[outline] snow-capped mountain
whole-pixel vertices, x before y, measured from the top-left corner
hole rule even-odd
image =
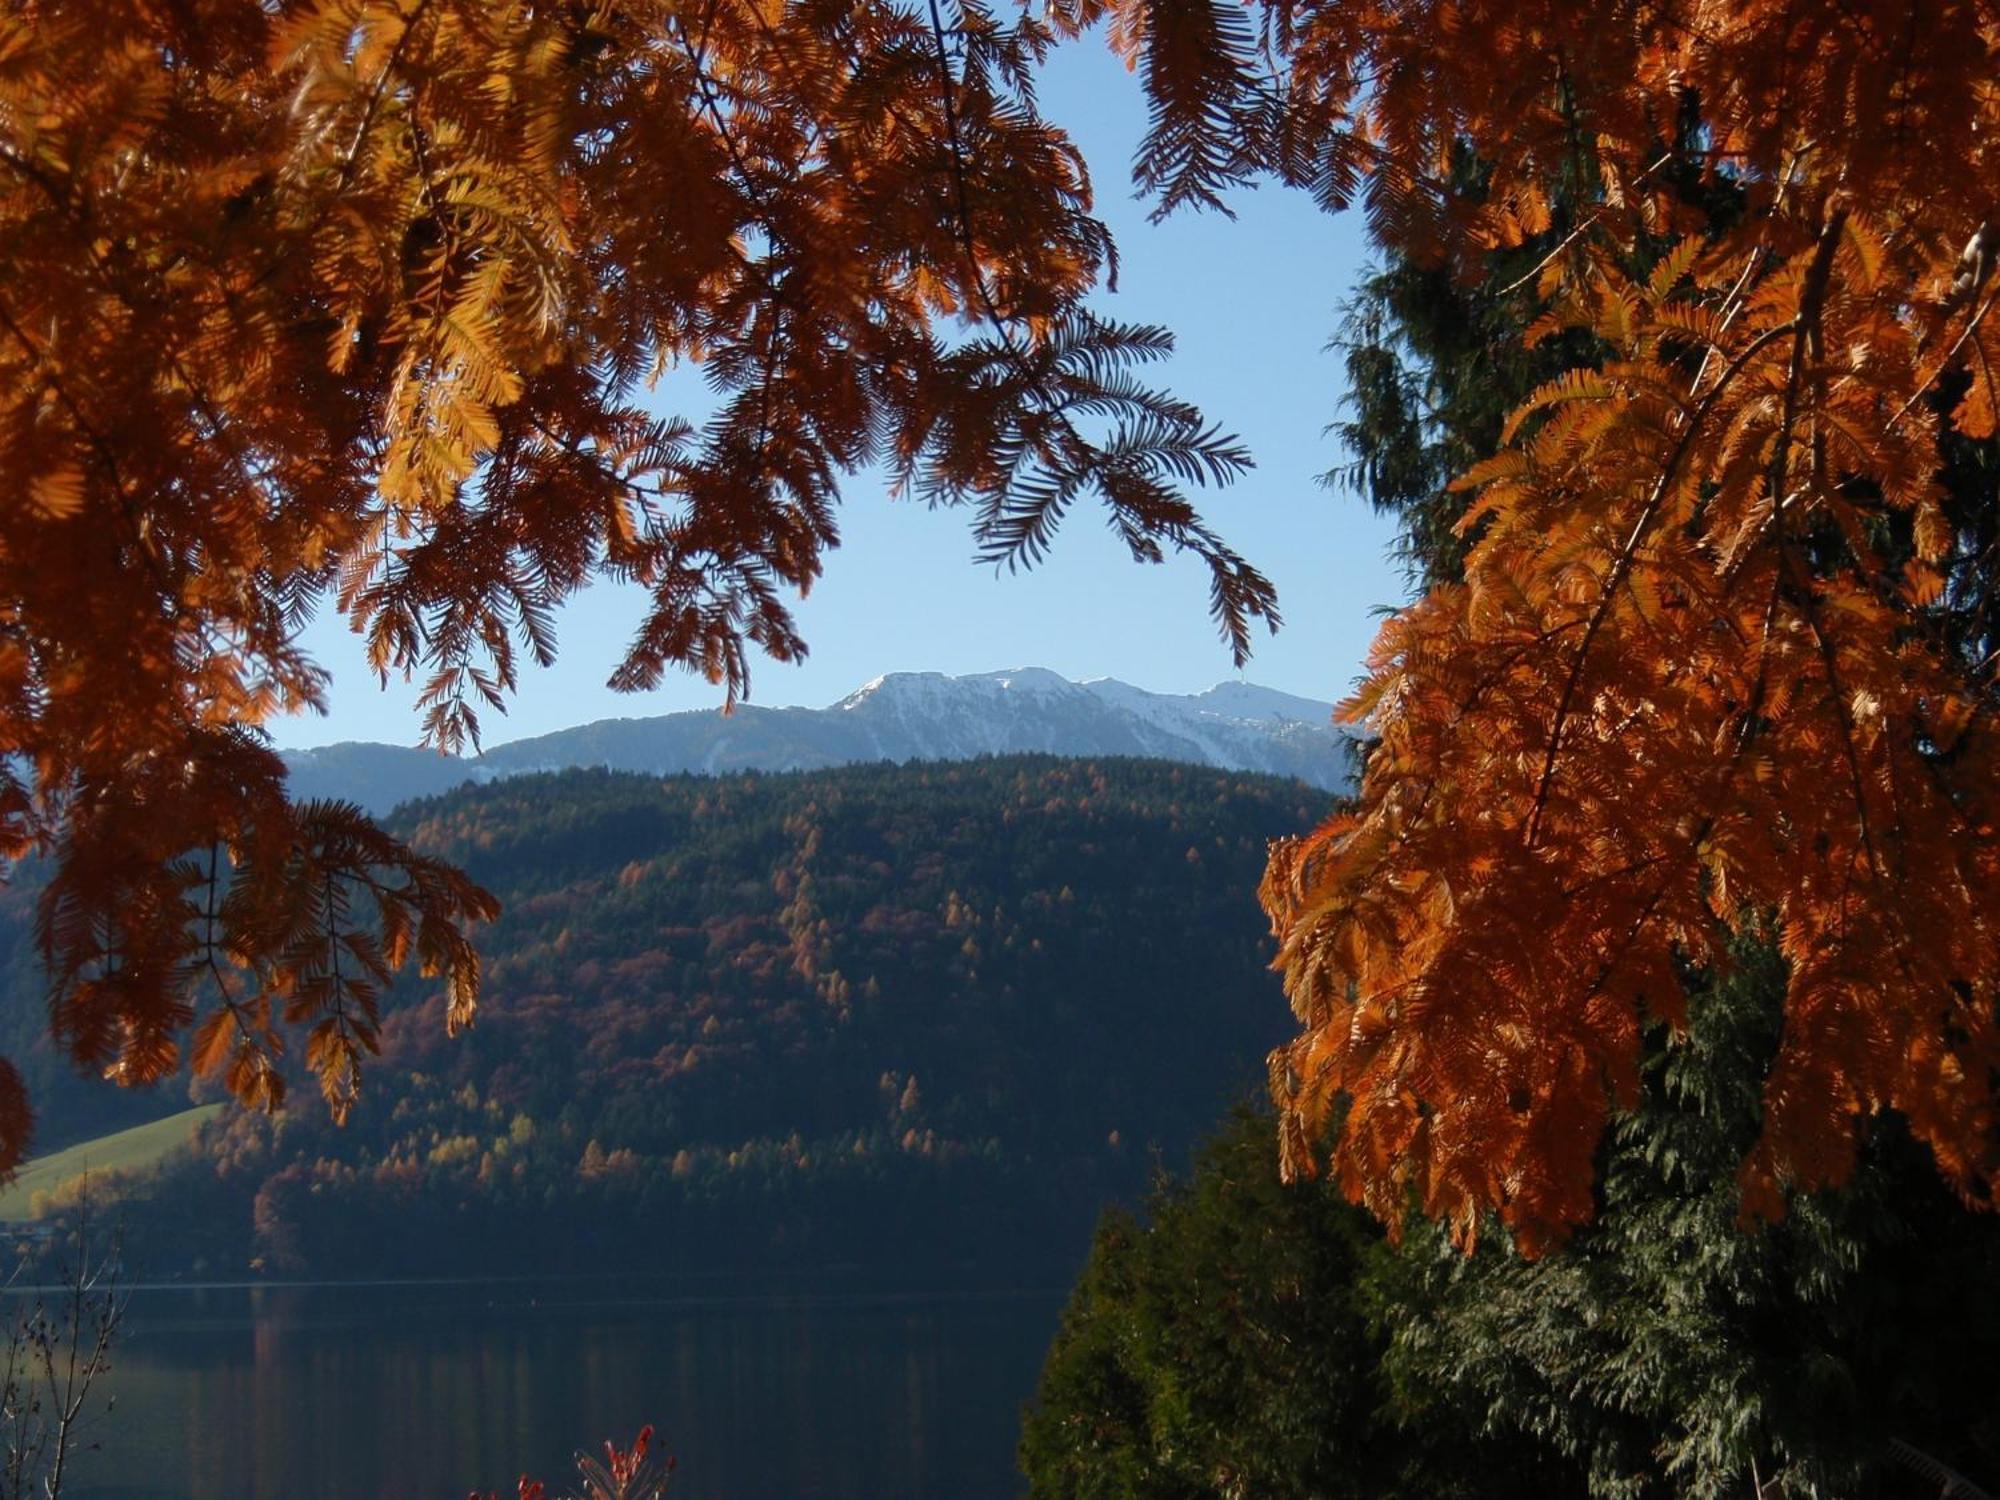
[[[1006,753],[1145,756],[1296,777],[1329,790],[1348,787],[1352,778],[1351,733],[1331,723],[1331,705],[1236,681],[1193,695],[1155,694],[1109,678],[1077,683],[1040,667],[955,677],[934,673],[895,673],[877,678],[826,709],[740,707],[732,714],[701,710],[643,719],[612,719],[493,747],[479,758],[459,759],[403,747],[353,742],[286,754],[295,794],[304,797],[342,797],[379,813],[411,797],[433,795],[466,782],[587,765],[645,773],[806,770],[856,762],[955,759]]]

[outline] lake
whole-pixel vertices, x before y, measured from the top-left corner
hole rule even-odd
[[[494,1283],[144,1288],[134,1291],[107,1388],[117,1401],[65,1500],[461,1500],[475,1486],[511,1497],[523,1469],[568,1493],[573,1450],[655,1423],[659,1443],[679,1460],[673,1500],[921,1500],[997,1500],[1020,1493],[1012,1459],[1021,1403],[1030,1395],[1063,1300],[1059,1277],[1021,1291],[907,1290],[824,1281],[805,1287],[681,1281],[669,1285],[616,1279]]]

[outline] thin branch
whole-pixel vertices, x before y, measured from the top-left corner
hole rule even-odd
[[[1011,328],[998,309],[978,257],[967,179],[966,163],[955,101],[957,81],[950,66],[943,22],[938,0],[928,0],[933,42],[940,80],[940,92],[957,207],[956,225],[974,287],[989,321],[1011,353],[1016,349]]]
[[[405,21],[403,29],[373,83],[367,103],[343,158],[335,196],[349,188],[368,134],[409,42],[433,0],[418,0],[418,4]]]
[[[1886,425],[1885,433],[1893,433],[1904,417],[1950,367],[1959,353],[1972,337],[2000,297],[2000,284],[1988,294],[1953,344],[1929,376],[1918,385]]]
[[[1695,408],[1606,579],[1558,701],[1526,831],[1526,842],[1530,848],[1536,844],[1563,736],[1594,643],[1625,580],[1637,558],[1638,551],[1671,490],[1679,469],[1717,399],[1754,357],[1778,339],[1795,330],[1795,322],[1775,326],[1754,340],[1733,360]]]
[[[751,173],[716,97],[716,84],[706,71],[706,56],[714,12],[713,0],[703,10],[703,34],[698,44],[689,37],[684,18],[676,25],[675,32],[688,59],[704,110],[707,114],[745,192],[763,213],[766,234],[773,232],[768,202],[763,187]]]
[[[1542,272],[1563,255],[1575,241],[1590,231],[1613,207],[1607,202],[1581,222],[1526,273],[1499,289],[1497,296],[1503,298],[1538,279]],[[1644,183],[1648,177],[1671,161],[1674,153],[1668,152],[1646,167],[1635,181],[1635,186]]]
[[[1608,616],[1616,594],[1637,558],[1638,549],[1670,490],[1679,468],[1713,403],[1756,352],[1777,338],[1791,333],[1794,342],[1770,483],[1774,518],[1785,502],[1791,433],[1796,420],[1799,394],[1809,351],[1816,345],[1819,321],[1834,257],[1848,212],[1837,208],[1823,228],[1803,287],[1798,314],[1788,323],[1767,331],[1736,357],[1701,401],[1682,434],[1653,492],[1611,570],[1560,698],[1553,721],[1526,833],[1529,848],[1537,842],[1564,730],[1595,638]]]

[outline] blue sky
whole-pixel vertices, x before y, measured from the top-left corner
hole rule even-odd
[[[1200,496],[1207,519],[1276,582],[1287,624],[1276,637],[1261,637],[1246,679],[1306,696],[1337,699],[1351,687],[1376,624],[1373,610],[1404,598],[1402,577],[1387,556],[1390,529],[1358,499],[1315,482],[1343,456],[1322,429],[1335,417],[1344,382],[1338,358],[1324,347],[1367,255],[1357,216],[1326,217],[1305,195],[1267,187],[1236,200],[1237,219],[1187,213],[1154,227],[1129,187],[1129,164],[1145,124],[1137,82],[1100,45],[1088,42],[1057,53],[1043,83],[1042,108],[1079,140],[1093,171],[1099,209],[1122,249],[1120,292],[1099,298],[1108,315],[1172,327],[1179,347],[1158,378],[1246,440],[1259,466],[1230,489]],[[798,614],[812,654],[796,667],[760,660],[753,669],[753,702],[823,706],[887,670],[973,672],[1036,664],[1075,678],[1111,675],[1155,691],[1196,692],[1235,674],[1207,616],[1205,570],[1191,558],[1153,567],[1134,564],[1089,508],[1072,512],[1047,563],[1012,575],[975,564],[965,516],[888,499],[880,479],[863,473],[846,485],[841,545]],[[560,618],[561,660],[547,672],[524,667],[521,691],[505,717],[485,715],[485,740],[491,745],[605,717],[653,715],[719,705],[719,690],[690,675],[645,695],[616,694],[603,685],[642,611],[636,592],[600,586],[573,602]],[[334,675],[329,714],[274,723],[276,741],[287,749],[350,739],[415,742],[414,685],[379,688],[343,621],[324,617],[308,630],[307,647]]]

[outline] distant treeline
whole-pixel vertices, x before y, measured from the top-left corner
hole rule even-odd
[[[412,980],[393,994],[364,1095],[345,1128],[334,1128],[308,1087],[277,1120],[231,1110],[204,1132],[194,1157],[117,1189],[133,1248],[153,1272],[362,1274],[1041,1258],[1074,1264],[1104,1203],[1142,1192],[1159,1162],[1178,1163],[1289,1029],[1254,892],[1268,841],[1323,816],[1326,796],[1294,782],[1160,762],[1017,757],[965,763],[859,767],[800,775],[657,779],[590,771],[522,778],[410,805],[395,820],[422,847],[460,863],[504,900],[504,915],[479,935],[489,980],[477,1026],[449,1041],[434,987]],[[63,1095],[71,1126],[124,1124],[128,1100],[85,1120],[107,1089]],[[30,963],[12,973],[17,1030],[35,979]]]

